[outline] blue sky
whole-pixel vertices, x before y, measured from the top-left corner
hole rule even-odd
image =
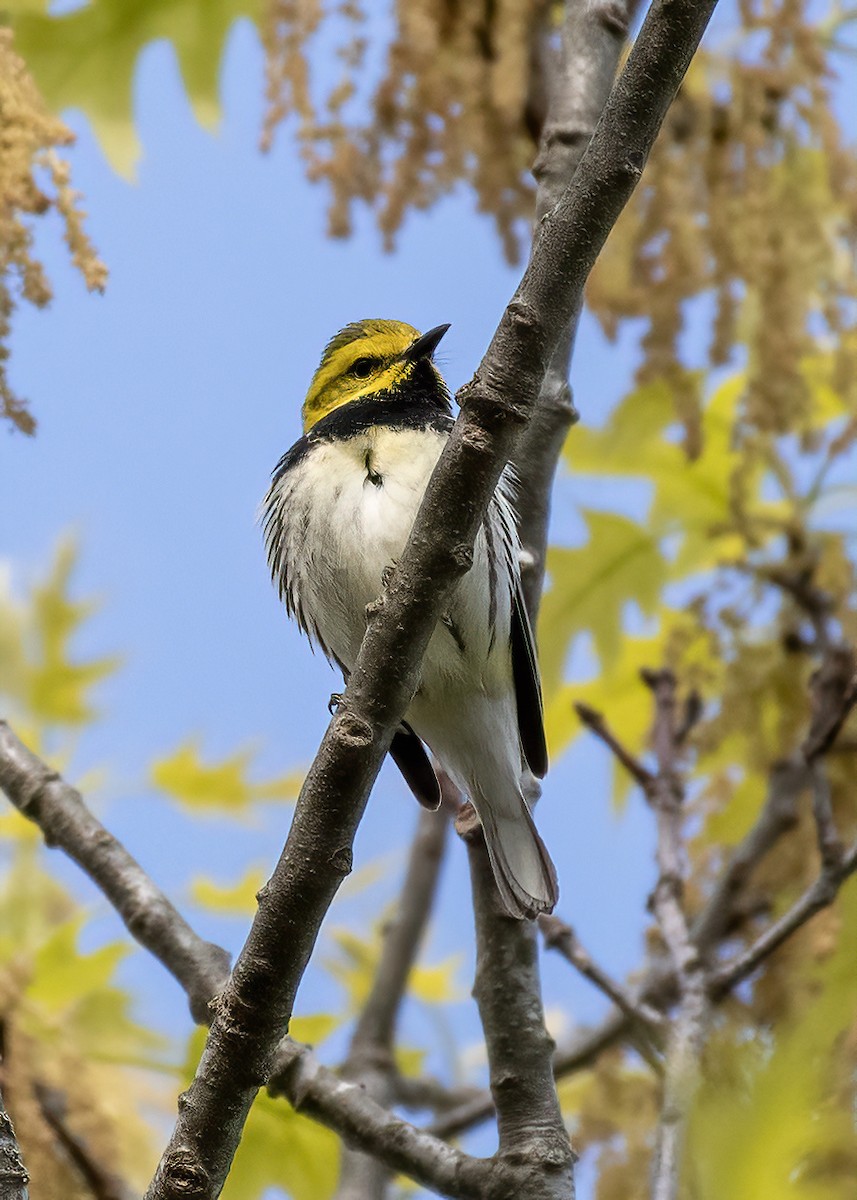
[[[299,434],[299,407],[324,343],[344,323],[365,316],[398,317],[422,328],[452,322],[439,359],[453,389],[466,380],[478,362],[519,274],[504,264],[496,236],[464,190],[428,213],[409,216],[395,253],[385,255],[368,215],[361,213],[349,242],[327,241],[324,193],[304,181],[291,138],[281,133],[267,158],[257,152],[262,106],[262,55],[253,30],[242,24],[230,39],[223,75],[224,121],[217,137],[204,133],[191,116],[169,47],[153,45],[141,59],[136,86],[138,126],[146,152],[135,185],[112,173],[83,119],[68,117],[79,139],[71,154],[75,186],[84,193],[91,234],[111,271],[105,296],[90,296],[69,264],[56,221],[43,221],[37,245],[57,294],[48,312],[21,310],[15,320],[11,372],[14,387],[29,398],[40,423],[37,438],[4,437],[0,478],[0,556],[11,560],[20,583],[42,574],[59,536],[71,530],[82,546],[75,590],[101,597],[104,606],[78,642],[81,655],[120,652],[125,666],[99,692],[104,719],[82,739],[75,767],[108,766],[107,783],[93,799],[111,828],[205,933],[237,951],[245,933],[243,922],[218,920],[188,905],[186,884],[196,874],[235,881],[251,862],[273,866],[287,830],[290,807],[268,804],[254,826],[188,818],[146,783],[147,764],[192,734],[201,737],[206,759],[219,759],[248,744],[259,747],[259,772],[274,774],[309,761],[328,719],[327,700],[339,680],[287,622],[267,577],[255,512],[273,464]],[[636,800],[620,815],[611,808],[607,763],[583,741],[553,767],[538,818],[561,872],[561,911],[605,966],[618,975],[639,961],[646,892],[653,882],[651,823]],[[395,894],[397,874],[418,810],[394,770],[385,766],[357,839],[356,866],[380,860],[391,868],[383,881],[334,908],[328,923],[363,930]],[[452,846],[426,957],[431,961],[459,951],[462,1000],[450,1016],[464,1044],[479,1038],[474,1008],[467,996],[472,976],[472,932],[462,913],[468,892],[464,847]],[[585,421],[599,424],[630,382],[634,359],[630,342],[609,349],[592,322],[585,318],[572,371],[576,400]],[[162,970],[140,952],[124,968],[139,997],[138,1014],[179,1037],[191,1027],[182,996]],[[594,1020],[604,1004],[565,964],[545,956],[546,1003],[574,1021]],[[340,1004],[339,987],[315,964],[301,989],[297,1012]],[[552,540],[572,543],[579,535],[574,488],[566,481],[557,488]],[[93,907],[95,936],[117,936],[120,926],[75,871],[55,856],[57,869]],[[432,1017],[411,1005],[404,1030],[411,1043],[439,1045]]]

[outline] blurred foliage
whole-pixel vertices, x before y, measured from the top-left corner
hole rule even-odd
[[[857,441],[857,160],[839,125],[836,72],[854,13],[795,0],[740,0],[696,59],[637,190],[592,275],[587,300],[608,336],[640,336],[638,378],[601,429],[582,423],[570,435],[565,455],[580,498],[582,544],[552,548],[539,632],[549,738],[556,756],[581,732],[573,701],[601,710],[627,747],[646,758],[652,715],[640,668],[671,665],[685,697],[699,693],[704,712],[686,742],[688,905],[695,914],[710,896],[724,861],[755,822],[783,761],[796,754],[810,722],[812,677],[833,647],[857,645],[855,569]],[[114,165],[129,172],[139,151],[130,109],[133,71],[141,49],[156,37],[174,44],[193,108],[204,122],[214,119],[218,65],[230,23],[242,15],[258,21],[268,55],[266,145],[280,121],[292,118],[308,175],[329,188],[331,233],[347,234],[356,202],[370,205],[389,243],[412,208],[424,208],[463,180],[495,222],[510,258],[533,195],[527,172],[544,115],[543,68],[562,6],[533,0],[479,4],[395,3],[376,54],[379,17],[349,0],[326,9],[316,0],[274,0],[269,4],[98,0],[57,16],[38,0],[9,5],[19,49],[49,105],[85,111]],[[847,1200],[855,1172],[853,1116],[857,1070],[855,883],[781,947],[752,981],[716,1008],[689,1135],[686,1198]],[[12,1110],[31,1130],[24,1152],[74,1197],[80,1189],[37,1110],[35,1081],[69,1092],[69,1123],[134,1181],[154,1152],[116,1099],[139,1086],[154,1111],[160,1090],[135,1064],[190,1072],[202,1035],[194,1033],[184,1058],[146,1040],[116,979],[120,945],[79,950],[85,914],[44,870],[33,828],[16,816],[1,818],[8,896],[23,897],[0,941],[0,995]],[[91,691],[116,662],[73,655],[73,635],[91,610],[70,598],[71,550],[64,548],[46,582],[21,601],[0,593],[0,685],[22,737],[65,770],[76,737],[97,716]],[[560,1088],[576,1146],[597,1162],[596,1200],[629,1200],[646,1195],[659,1081],[630,1051],[616,1046]],[[334,1187],[339,1148],[330,1134],[263,1096],[252,1114],[226,1195],[253,1200],[270,1187],[322,1200]],[[246,820],[258,802],[295,795],[297,775],[258,781],[249,751],[209,764],[188,740],[152,762],[150,780],[195,819],[205,812]],[[742,949],[816,877],[819,862],[808,794],[801,796],[798,823],[753,874],[716,955]],[[327,969],[344,987],[341,1011],[297,1018],[294,1033],[316,1043],[342,1030],[368,991],[380,949],[381,921],[365,934],[335,929]],[[15,179],[26,181],[10,220],[41,211],[28,182],[32,160],[67,135],[44,111],[19,59],[1,73],[27,94]],[[852,717],[825,763],[834,815],[843,838],[857,834],[857,723]],[[253,866],[230,884],[195,878],[192,898],[212,914],[247,916],[265,872]],[[415,971],[411,994],[437,1008],[458,998],[455,961]],[[82,1061],[94,1004],[112,1050],[96,1089]],[[322,95],[312,73],[316,47],[339,44],[343,78]],[[10,260],[34,299],[40,275],[21,257]],[[402,1070],[420,1070],[424,1051],[399,1047]],[[636,488],[637,506],[613,503],[613,484]],[[629,783],[617,770],[615,799],[627,802]],[[647,946],[656,959],[664,950],[652,929]],[[29,232],[9,241],[29,255]]]
[[[215,128],[219,115],[218,87],[221,58],[227,36],[237,18],[259,19],[264,0],[95,0],[58,13],[51,12],[48,0],[13,0],[4,7],[12,14],[16,43],[51,110],[77,109],[87,116],[111,165],[122,175],[132,176],[141,150],[133,122],[133,85],[137,60],[145,47],[155,41],[167,40],[174,49],[187,95],[197,119],[206,128]]]
[[[73,1141],[79,1155],[141,1192],[157,1162],[163,1123],[173,1111],[177,1082],[191,1078],[205,1033],[195,1029],[182,1050],[140,1022],[146,997],[131,993],[117,978],[117,968],[136,947],[128,936],[93,944],[88,925],[109,908],[104,900],[94,910],[53,878],[38,828],[11,808],[0,814],[0,1080],[30,1174],[32,1200],[81,1200],[91,1194],[65,1148]],[[80,634],[99,606],[76,596],[74,586],[75,546],[62,541],[46,576],[19,594],[8,570],[0,570],[0,712],[28,744],[73,779],[78,738],[100,718],[94,692],[119,664],[114,656],[80,654]],[[335,1191],[340,1147],[335,1135],[290,1109],[286,1102],[262,1095],[255,1104],[224,1194],[227,1200],[253,1200],[274,1188],[299,1200],[323,1200]],[[176,752],[153,758],[149,781],[179,804],[191,822],[209,813],[247,821],[259,804],[294,799],[303,775],[296,771],[263,781],[252,780],[253,755],[245,750],[211,765],[202,762],[195,742],[185,740]],[[289,1027],[293,1037],[319,1047],[354,1015],[370,987],[380,953],[383,921],[361,937],[341,927],[331,933],[328,972],[344,989],[340,1012],[298,1014]],[[224,887],[200,876],[190,884],[195,904],[217,915],[251,915],[266,869],[250,868],[237,883]],[[457,958],[416,967],[408,991],[417,1004],[444,1005],[460,998]],[[419,1074],[426,1052],[411,1046],[398,1051],[400,1070]],[[372,864],[356,874],[356,888],[377,881]],[[93,774],[77,783],[84,792],[97,783]]]
[[[572,704],[582,700],[602,713],[625,745],[648,761],[652,698],[638,677],[641,667],[672,666],[685,698],[697,692],[705,707],[686,745],[688,866],[687,903],[693,915],[707,900],[729,853],[753,827],[783,762],[795,757],[810,725],[812,677],[837,648],[857,646],[855,559],[857,495],[857,284],[852,262],[857,231],[857,160],[837,124],[832,94],[835,43],[845,19],[784,0],[774,4],[742,3],[728,38],[700,52],[655,148],[645,175],[591,277],[587,300],[609,336],[637,330],[641,350],[635,385],[598,429],[581,423],[565,446],[586,534],[581,546],[552,548],[539,631],[550,745],[557,754],[583,731]],[[855,885],[851,880],[839,901],[779,948],[752,983],[716,1009],[686,1155],[683,1195],[690,1200],[768,1196],[846,1200],[853,1186],[857,1053]],[[561,1089],[576,1144],[597,1162],[596,1200],[634,1200],[649,1195],[648,1176],[659,1084],[631,1052],[615,1049]],[[802,794],[797,825],[756,870],[730,922],[722,955],[746,945],[814,880],[820,867],[809,793]],[[825,767],[837,826],[846,843],[857,834],[857,723],[852,715]],[[633,510],[593,512],[592,499],[614,480],[639,498]],[[614,763],[616,798],[627,799],[630,778]],[[648,947],[656,957],[664,950],[653,928]],[[687,346],[705,346],[691,359]]]
[[[302,772],[294,772],[262,782],[253,782],[247,777],[253,756],[253,751],[241,751],[215,765],[207,766],[200,761],[198,746],[194,741],[184,742],[171,756],[155,760],[151,768],[151,783],[180,801],[188,808],[219,813],[236,813],[247,810],[254,802],[264,800],[293,800],[297,797],[303,778]]]

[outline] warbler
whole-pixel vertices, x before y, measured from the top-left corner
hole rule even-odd
[[[431,474],[453,426],[450,393],[432,358],[449,325],[440,325],[422,335],[408,323],[372,318],[347,325],[330,340],[310,384],[302,409],[304,434],[279,460],[261,510],[268,564],[281,599],[302,630],[347,677],[355,663],[366,627],[367,611],[404,548]],[[425,745],[473,804],[481,822],[497,886],[507,911],[517,918],[532,918],[553,908],[559,895],[555,868],[536,829],[525,795],[547,769],[541,694],[533,638],[522,597],[512,474],[505,472],[475,540],[472,567],[456,585],[424,655],[418,687],[390,752],[418,799],[431,808],[439,805],[440,791]]]

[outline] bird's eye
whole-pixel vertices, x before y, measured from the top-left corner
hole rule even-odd
[[[351,374],[359,378],[366,378],[371,374],[375,364],[371,358],[363,357],[356,360],[351,368]]]

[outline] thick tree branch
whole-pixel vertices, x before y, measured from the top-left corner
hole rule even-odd
[[[48,768],[21,743],[8,726],[0,723],[0,781],[11,802],[44,829],[46,839],[66,852],[115,904],[129,894],[140,897],[142,906],[150,905],[156,920],[147,920],[142,912],[135,926],[137,938],[192,994],[204,1022],[220,981],[210,965],[226,952],[200,941],[158,888],[89,811],[79,793]],[[506,1187],[514,1187],[517,1178],[510,1167],[506,1172],[452,1149],[371,1101],[359,1086],[343,1082],[336,1074],[318,1064],[310,1048],[284,1038],[276,1051],[268,1084],[271,1094],[285,1096],[293,1107],[307,1113],[359,1148],[373,1154],[392,1171],[401,1170],[440,1193],[461,1198],[478,1195],[478,1179],[498,1189],[498,1197]],[[46,778],[51,785],[47,800],[31,804],[27,798],[43,791]],[[51,828],[49,840],[42,820]],[[104,845],[112,851],[105,857]]]
[[[533,1189],[520,1192],[521,1200],[566,1200],[574,1195],[572,1168],[574,1158],[553,1081],[552,1062],[554,1045],[545,1028],[540,989],[538,943],[535,923],[514,920],[504,911],[494,881],[481,830],[469,805],[463,813],[472,814],[469,830],[465,830],[470,866],[475,919],[477,959],[474,989],[488,1054],[490,1086],[497,1115],[500,1160],[534,1166]]]
[[[28,1192],[29,1176],[23,1162],[12,1122],[4,1106],[2,1092],[0,1092],[0,1200],[28,1200]]]
[[[549,72],[550,86],[549,109],[533,173],[537,181],[536,222],[540,221],[556,206],[576,170],[595,129],[611,87],[638,0],[567,0],[559,60]],[[514,463],[523,487],[519,512],[519,530],[525,553],[521,567],[526,604],[534,627],[541,596],[545,567],[551,493],[557,464],[568,430],[577,417],[569,384],[569,369],[582,302],[582,295],[562,332],[543,379],[533,414],[516,447]]]
[[[254,1097],[268,1076],[275,1049],[287,1028],[296,992],[329,904],[351,865],[353,839],[378,769],[415,689],[422,656],[452,585],[471,564],[473,538],[518,434],[536,400],[559,339],[579,305],[584,283],[612,226],[637,183],[658,130],[713,12],[715,0],[655,0],[576,173],[560,201],[539,225],[530,262],[475,375],[460,393],[463,409],[430,482],[409,541],[370,622],[341,706],[330,724],[300,793],[288,839],[272,878],[259,895],[259,910],[230,979],[216,1001],[214,1019],[193,1083],[182,1098],[176,1126],[148,1193],[149,1200],[209,1200],[220,1193]]]
[[[385,929],[381,954],[371,989],[356,1026],[342,1071],[343,1077],[360,1084],[368,1096],[389,1109],[398,1099],[397,1072],[394,1058],[396,1023],[410,973],[416,961],[434,900],[449,827],[449,809],[445,805],[438,813],[421,810],[416,834],[412,843],[406,874],[395,910]],[[336,1200],[383,1200],[390,1173],[383,1161],[347,1146],[343,1152]],[[444,778],[443,787],[446,791],[452,785]]]
[[[79,793],[36,757],[16,736],[6,722],[0,719],[0,788],[23,815],[40,826],[47,846],[60,846],[101,890],[110,901],[134,938],[157,958],[186,990],[194,1020],[207,1024],[209,1001],[229,976],[229,955],[221,948],[201,940],[133,858],[90,812]]]

